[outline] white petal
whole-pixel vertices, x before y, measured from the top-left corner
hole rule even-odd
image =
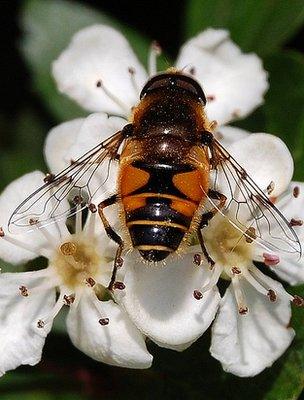
[[[188,71],[194,67],[195,69],[195,76],[204,88],[206,96],[214,97],[214,100],[208,102],[206,108],[208,117],[212,120],[217,120],[219,124],[223,124],[238,118],[243,118],[251,112],[258,106],[263,103],[263,96],[268,87],[267,78],[267,74],[264,69],[261,61],[258,56],[252,53],[248,54],[242,53],[238,46],[230,40],[228,31],[225,30],[207,29],[185,43],[181,50],[176,64],[178,68]]]
[[[215,138],[220,141],[221,144],[226,148],[232,144],[232,143],[237,142],[245,138],[250,134],[249,132],[239,128],[232,126],[220,126],[215,133]]]
[[[274,189],[270,196],[276,197],[285,191],[291,180],[293,173],[293,159],[287,147],[282,140],[275,136],[263,133],[254,133],[243,139],[233,143],[227,148],[229,152],[239,163],[246,171],[260,188],[265,191],[272,180],[274,183]]]
[[[196,339],[190,342],[181,344],[179,345],[171,345],[166,343],[158,342],[157,340],[153,339],[154,343],[158,345],[160,347],[176,351],[181,352],[182,352],[190,347],[197,339],[196,337]]]
[[[244,316],[238,313],[233,291],[230,285],[221,303],[220,309],[212,328],[211,354],[222,363],[223,369],[238,376],[244,377],[255,376],[267,367],[269,367],[283,354],[290,344],[294,336],[294,332],[292,328],[288,328],[291,316],[291,309],[289,301],[285,299],[279,299],[274,303],[270,302],[268,298],[259,293],[246,282],[242,282],[242,286],[245,293],[249,310],[248,314]],[[283,286],[273,280],[273,286],[274,290]]]
[[[302,256],[298,261],[287,256],[281,255],[280,258],[280,263],[271,269],[280,277],[280,278],[292,285],[299,285],[304,283],[304,257]]]
[[[147,79],[147,75],[124,36],[114,29],[110,27],[102,25],[95,25],[85,28],[76,34],[68,47],[53,64],[53,74],[57,82],[60,91],[68,95],[89,111],[102,111],[112,114],[128,116],[132,108],[139,100],[139,92]],[[103,89],[103,85],[114,97],[118,98],[118,101],[114,101]],[[131,67],[136,72],[132,75],[129,71]],[[102,82],[101,87],[96,86],[98,81]],[[131,83],[134,77],[135,83]]]
[[[68,152],[69,156],[68,157],[75,160],[82,156],[87,152],[108,138],[112,135],[119,131],[127,124],[127,120],[123,118],[111,116],[110,118],[106,113],[94,113],[83,119],[83,123],[74,140],[73,145]]]
[[[55,174],[61,171],[70,165],[70,160],[67,159],[67,154],[71,147],[75,143],[78,133],[78,132],[82,125],[84,120],[83,118],[79,118],[61,124],[57,126],[50,130],[48,134],[45,142],[44,151],[46,161],[49,167],[51,172]]]
[[[110,117],[104,113],[94,113],[85,119],[79,131],[74,143],[66,154],[67,162],[71,160],[76,160],[92,149],[106,139],[123,128],[127,122],[125,119],[117,117]],[[108,158],[99,168],[96,168],[96,164],[93,164],[91,169],[84,176],[81,182],[85,185],[88,183],[88,179],[90,179],[89,185],[90,191],[92,194],[92,200],[96,205],[107,197],[115,193],[116,189],[118,163],[115,160],[110,163]],[[90,173],[92,170],[93,176],[92,178]]]
[[[144,338],[117,304],[112,301],[100,302],[100,307],[103,311],[103,315],[98,312],[89,294],[84,294],[80,300],[77,306],[72,306],[67,319],[67,328],[73,344],[90,357],[96,360],[112,365],[131,368],[150,368],[152,361],[152,357],[147,351]],[[98,321],[102,318],[109,318],[109,325],[102,326]]]
[[[125,260],[126,268],[126,273],[124,281],[126,286],[125,295],[121,300],[132,320],[141,331],[159,344],[163,343],[165,347],[178,346],[195,340],[204,333],[211,323],[216,312],[220,298],[217,288],[206,292],[202,300],[196,300],[193,296],[193,290],[199,290],[206,282],[211,274],[206,269],[195,267],[192,261],[194,255],[186,255],[181,258],[175,258],[167,261],[166,265],[150,266],[140,262],[132,264],[132,260]]]
[[[31,288],[47,282],[44,271],[37,272],[17,273],[6,273],[0,275],[0,316],[1,320],[0,331],[0,374],[2,375],[9,370],[14,369],[20,365],[35,365],[40,361],[43,346],[47,335],[51,328],[51,323],[41,330],[37,326],[38,320],[43,316],[49,314],[55,303],[55,291],[53,287],[36,293],[31,293]],[[22,297],[18,288],[23,285],[28,288],[30,293],[28,297]]]
[[[35,171],[25,175],[9,184],[0,196],[0,208],[1,212],[0,217],[0,226],[2,226],[6,234],[9,235],[7,227],[9,219],[13,212],[21,202],[37,189],[44,184],[43,180],[44,176],[40,171]],[[7,242],[5,239],[0,237],[0,257],[6,261],[12,263],[21,263],[33,259],[40,254]],[[37,252],[41,247],[45,247],[49,248],[51,244],[47,242],[41,231],[38,230],[33,232],[29,232],[22,234],[15,235],[14,239],[24,244],[28,249],[37,249]],[[53,226],[47,227],[55,237],[58,236],[58,232]],[[12,230],[17,232],[18,228],[13,226]]]
[[[280,210],[288,221],[292,219],[298,220],[303,222],[302,226],[294,226],[293,228],[296,232],[300,241],[303,252],[304,243],[304,184],[300,182],[292,182],[284,194],[276,203],[276,205]],[[292,285],[296,285],[304,283],[304,256],[302,255],[301,259],[296,259],[293,254],[282,253],[280,255],[280,263],[271,269],[282,279],[286,281]],[[299,188],[299,196],[294,198],[293,191],[295,187]]]

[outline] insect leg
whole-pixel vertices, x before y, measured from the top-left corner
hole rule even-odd
[[[122,264],[123,262],[121,255],[124,247],[124,243],[121,237],[113,230],[104,214],[103,210],[107,207],[116,203],[117,201],[117,194],[115,194],[101,202],[98,206],[98,212],[104,226],[105,230],[107,234],[114,242],[118,244],[118,249],[117,249],[114,261],[114,265],[110,282],[108,286],[108,290],[113,290],[116,278],[117,270]]]
[[[208,222],[215,216],[217,212],[223,208],[225,204],[227,199],[225,195],[215,190],[209,189],[208,194],[209,198],[213,199],[214,200],[219,200],[219,202],[218,206],[213,208],[209,211],[203,214],[202,215],[201,219],[200,226],[201,229],[208,225]]]
[[[200,229],[198,229],[197,234],[198,239],[204,256],[209,264],[211,269],[212,269],[215,264],[215,262],[211,257],[209,254],[204,242],[204,240]]]
[[[202,229],[207,226],[210,220],[215,216],[218,211],[218,210],[223,208],[226,202],[226,196],[219,192],[214,190],[209,189],[208,194],[210,198],[215,200],[219,200],[219,204],[218,206],[213,208],[209,211],[203,214],[202,214],[200,223],[199,227],[197,231],[197,236],[204,255],[211,268],[213,268],[213,267],[215,263],[214,261],[209,254],[204,242],[203,235],[202,237],[201,229]]]

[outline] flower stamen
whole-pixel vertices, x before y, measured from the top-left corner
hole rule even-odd
[[[194,254],[193,259],[193,264],[196,266],[200,266],[202,263],[202,258],[200,254],[199,253],[195,253],[197,254]]]
[[[59,240],[50,233],[48,229],[41,225],[41,223],[37,222],[35,225],[38,232],[42,234],[42,235],[47,241],[50,246],[52,246],[52,248],[56,248],[58,244]]]
[[[99,314],[103,315],[104,313],[104,311],[101,305],[102,302],[97,298],[95,293],[92,291],[90,295],[92,299],[94,305]],[[109,318],[105,317],[101,317],[98,322],[102,325],[108,325],[109,321]]]
[[[202,294],[213,288],[217,283],[219,279],[222,272],[222,267],[216,264],[212,272],[209,282],[199,290],[195,290],[193,294],[196,299],[199,299],[204,295]]]
[[[113,286],[114,289],[120,290],[124,290],[125,288],[125,284],[123,283],[124,282],[116,281]]]
[[[96,82],[96,87],[102,89],[106,96],[108,97],[125,112],[128,114],[130,111],[129,107],[122,101],[116,96],[106,87],[101,79]]]
[[[76,213],[75,230],[76,234],[80,234],[82,231],[82,212],[80,212],[81,210],[81,204],[78,204],[76,208]]]
[[[96,281],[91,277],[87,278],[86,281],[85,279],[87,286],[92,287],[94,287],[96,283]]]
[[[292,303],[298,307],[304,307],[304,298],[300,297],[302,296],[294,295],[293,298]]]
[[[75,295],[73,294],[69,295],[65,295],[63,296],[64,304],[68,306],[69,306],[74,303],[75,299]]]
[[[276,254],[263,253],[263,255],[264,261],[263,261],[265,265],[270,266],[274,266],[278,264],[279,264],[280,260],[279,256],[275,255]]]
[[[196,300],[199,300],[203,298],[203,294],[198,290],[194,290],[193,295]]]
[[[135,77],[136,72],[135,68],[131,67],[130,68],[129,66],[128,71],[130,75],[132,85],[134,90],[136,94],[140,93],[140,89],[137,84]]]
[[[300,194],[300,190],[299,186],[295,186],[293,189],[293,196],[294,198],[298,198]]]
[[[162,50],[159,44],[155,41],[153,41],[151,45],[149,54],[148,59],[148,72],[149,76],[152,76],[156,74],[157,72],[157,57],[162,54]]]
[[[235,277],[232,277],[232,282],[234,293],[238,308],[238,311],[240,315],[245,315],[247,314],[249,310],[246,304],[245,300],[245,296],[242,289],[240,284],[239,279],[237,276],[233,276]]]
[[[104,326],[109,324],[109,318],[100,318],[102,319],[98,319],[100,320],[98,321],[100,325]]]
[[[29,295],[29,294],[28,290],[26,286],[23,285],[19,287],[19,289],[21,296],[26,297],[30,296]]]
[[[275,291],[271,289],[269,289],[267,295],[268,296],[270,301],[273,302],[275,302],[277,300],[277,296]]]
[[[43,256],[47,258],[48,258],[49,254],[42,249],[39,249],[15,238],[8,234],[4,232],[3,228],[0,228],[0,238],[15,246],[28,251],[37,255],[38,256]]]
[[[252,265],[251,267],[250,265],[250,270],[251,274],[256,281],[258,281],[261,286],[262,284],[264,288],[268,288],[272,286],[273,284],[272,279],[262,273],[259,269]],[[291,295],[283,288],[278,287],[275,292],[276,293],[292,302],[294,302],[294,296]],[[271,290],[272,289],[267,289],[267,291]]]
[[[57,315],[61,309],[65,304],[64,294],[63,296],[60,292],[60,295],[58,299],[50,313],[45,317],[38,320],[37,325],[38,328],[43,328],[48,324],[53,321],[53,320]]]
[[[302,226],[303,224],[303,220],[297,219],[292,218],[289,223],[290,228],[291,227],[298,226]]]

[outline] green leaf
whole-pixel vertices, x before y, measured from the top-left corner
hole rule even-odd
[[[35,369],[26,367],[23,369],[27,369],[27,373],[16,371],[8,372],[0,381],[0,396],[1,400],[80,400],[84,400],[88,398],[77,393],[78,385],[72,382],[66,382],[64,377],[50,373],[42,373]]]
[[[46,130],[37,116],[29,109],[22,111],[13,122],[6,118],[0,118],[0,128],[5,134],[3,138],[0,142],[1,147],[0,158],[0,191],[13,180],[19,177],[25,173],[30,172],[35,169],[44,169],[44,164],[42,151],[44,136]]]
[[[295,179],[304,181],[304,56],[299,53],[290,51],[268,57],[265,61],[265,68],[269,71],[270,85],[270,89],[266,96],[264,108],[266,123],[266,131],[279,136],[285,141],[292,153],[295,163]]]
[[[185,28],[186,37],[191,37],[207,27],[226,28],[230,30],[233,40],[239,44],[244,51],[254,51],[261,55],[267,55],[272,53],[285,43],[300,27],[304,20],[304,4],[303,0],[225,0],[189,0],[186,7]]]
[[[237,121],[234,125],[253,132],[267,132],[279,136],[286,144],[289,148],[293,156],[295,164],[295,170],[294,179],[304,181],[304,56],[298,52],[292,51],[282,52],[266,57],[264,65],[269,74],[269,80],[270,86],[265,98],[264,105],[257,110],[247,118],[241,121]]]
[[[141,61],[145,64],[147,56],[150,42],[128,26],[123,25],[103,13],[95,11],[83,4],[61,0],[28,0],[25,4],[22,14],[21,24],[25,34],[21,46],[22,52],[33,74],[33,80],[34,90],[38,92],[43,98],[52,113],[57,117],[59,121],[74,118],[85,115],[84,111],[79,108],[74,102],[58,92],[51,76],[51,63],[58,57],[61,52],[69,43],[73,34],[84,27],[99,23],[103,24],[107,24],[117,28],[127,37]]]

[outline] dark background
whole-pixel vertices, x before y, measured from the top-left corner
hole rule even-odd
[[[210,341],[210,331],[183,353],[178,353],[159,348],[149,342],[149,348],[154,357],[153,369],[138,371],[116,368],[95,362],[84,355],[72,346],[67,336],[53,333],[47,339],[42,362],[35,367],[22,367],[6,376],[7,381],[1,380],[0,399],[6,394],[11,395],[8,386],[10,377],[17,376],[19,381],[14,381],[13,387],[21,395],[15,399],[23,398],[24,390],[47,390],[60,396],[55,400],[70,399],[70,397],[61,397],[62,393],[71,391],[97,399],[156,398],[193,399],[217,399],[230,400],[249,397],[247,393],[251,392],[250,398],[261,399],[265,390],[273,384],[273,376],[279,373],[286,356],[282,357],[281,361],[255,379],[241,379],[227,374],[223,374],[219,363],[207,355]],[[18,50],[18,46],[22,33],[19,28],[18,21],[22,1],[0,0],[1,53],[0,84],[1,89],[0,104],[0,152],[4,152],[10,138],[12,123],[23,109],[29,107],[36,111],[47,134],[47,128],[58,123],[31,88],[31,75]],[[93,6],[132,26],[149,38],[157,40],[171,56],[175,56],[182,41],[181,23],[183,18],[184,2],[159,0],[149,1],[82,1],[82,3]],[[284,47],[304,51],[304,32],[303,29]],[[204,352],[204,358],[199,356]],[[10,400],[10,396],[4,398]]]
[[[29,73],[24,63],[18,50],[18,42],[22,33],[18,26],[18,21],[19,11],[23,1],[16,1],[3,0],[0,3],[1,11],[0,9],[1,45],[1,72],[0,76],[1,98],[1,105],[0,114],[4,113],[7,117],[13,117],[17,114],[19,109],[30,104],[38,107],[42,116],[52,123],[51,117],[43,107],[39,99],[31,93]],[[132,1],[128,0],[120,1],[94,1],[90,0],[81,2],[95,7],[138,29],[138,31],[143,33],[149,38],[157,40],[166,49],[169,54],[175,56],[181,44],[182,33],[180,28],[183,15],[184,1],[166,1],[162,0],[144,1]],[[304,51],[304,30],[302,30],[288,43],[286,47]]]

